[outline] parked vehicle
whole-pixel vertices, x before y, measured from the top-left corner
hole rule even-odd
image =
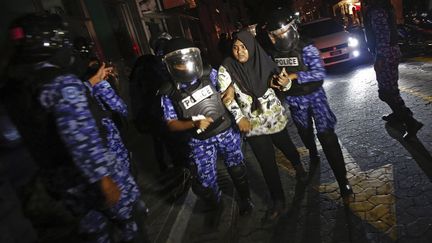
[[[311,38],[314,42],[315,46],[320,50],[321,56],[324,61],[325,66],[328,66],[357,59],[362,55],[366,54],[362,39],[363,37],[353,33],[349,33],[343,26],[333,19],[329,18],[325,18],[301,25],[299,29],[301,34],[306,37]]]

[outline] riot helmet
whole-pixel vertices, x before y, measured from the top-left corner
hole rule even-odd
[[[270,39],[274,46],[277,51],[287,52],[292,50],[296,47],[300,37],[297,29],[297,25],[298,19],[296,15],[290,11],[281,7],[277,7],[271,14],[266,26],[268,33]]]
[[[15,20],[9,28],[10,33],[10,37],[15,49],[14,62],[19,63],[35,63],[48,60],[51,58],[62,49],[70,49],[72,45],[69,32],[66,24],[59,15],[55,14],[47,14],[49,13],[37,14],[34,13],[25,15]]]
[[[201,57],[199,48],[195,47],[192,42],[186,39],[182,38],[175,38],[168,41],[165,46],[164,51],[165,55],[163,59],[170,74],[174,81],[178,83],[189,83],[200,78],[203,74],[203,65]]]
[[[156,56],[161,56],[165,53],[163,53],[164,47],[167,42],[172,39],[172,37],[169,33],[165,32],[162,32],[155,35],[150,38],[150,45],[154,52]]]

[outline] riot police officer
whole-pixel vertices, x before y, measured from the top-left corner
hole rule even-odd
[[[396,17],[392,6],[390,0],[369,0],[363,1],[364,13],[365,33],[369,50],[375,58],[375,62],[374,67],[378,84],[378,88],[379,98],[383,101],[388,104],[392,111],[391,114],[383,116],[382,119],[388,122],[400,122],[405,125],[406,131],[403,137],[407,139],[416,137],[417,132],[422,128],[423,124],[415,119],[411,110],[406,105],[400,94],[398,86],[398,66],[401,55],[397,40],[398,36],[397,31]]]
[[[233,127],[231,118],[222,102],[220,94],[216,89],[216,80],[217,74],[216,70],[208,68],[204,70],[199,49],[194,46],[191,42],[183,38],[174,38],[167,43],[164,49],[164,61],[173,81],[161,89],[162,96],[161,101],[165,119],[168,127],[172,131],[188,131],[190,137],[188,142],[190,149],[190,167],[193,177],[192,188],[195,193],[217,209],[220,205],[220,192],[216,176],[216,161],[218,153],[222,156],[240,198],[239,206],[240,214],[251,213],[252,206],[246,170],[241,149],[241,139],[239,131]]]
[[[283,68],[283,75],[289,79],[273,79],[271,86],[280,92],[284,100],[289,106],[293,120],[297,128],[302,141],[309,150],[311,162],[318,163],[319,159],[314,136],[313,125],[314,123],[317,130],[317,135],[329,163],[334,173],[340,188],[341,195],[346,198],[353,193],[346,177],[346,170],[343,155],[335,132],[336,118],[329,106],[325,92],[322,86],[325,75],[325,71],[319,51],[311,42],[301,38],[297,30],[297,19],[295,15],[286,9],[278,8],[272,12],[267,24],[267,31],[274,48],[272,52],[272,57],[279,67]]]
[[[110,238],[108,223],[114,224],[121,232],[120,239],[125,242],[144,241],[139,237],[137,224],[134,218],[137,207],[136,203],[140,193],[135,182],[119,156],[109,148],[110,139],[106,136],[108,132],[103,125],[104,115],[84,84],[79,78],[87,69],[87,62],[73,53],[69,30],[59,15],[45,14],[29,14],[17,19],[10,28],[11,38],[15,51],[10,62],[8,73],[9,80],[4,89],[3,98],[9,113],[16,124],[31,154],[40,168],[40,175],[51,195],[62,200],[71,211],[81,218],[79,230],[83,242],[109,242]],[[93,78],[96,82],[105,79],[111,68],[101,67]]]

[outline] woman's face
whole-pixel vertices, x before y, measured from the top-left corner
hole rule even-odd
[[[235,59],[241,63],[244,63],[248,61],[249,57],[249,55],[248,51],[246,47],[240,40],[236,40],[233,45],[232,51],[235,58]]]

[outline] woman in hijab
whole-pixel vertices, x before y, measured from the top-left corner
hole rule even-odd
[[[306,178],[306,174],[301,163],[299,155],[286,129],[287,119],[284,108],[272,89],[269,85],[273,78],[277,81],[282,75],[277,76],[279,70],[276,64],[274,63],[255,39],[248,31],[240,31],[233,44],[232,51],[233,57],[229,57],[225,59],[219,69],[218,75],[218,81],[221,91],[234,90],[235,94],[235,98],[225,103],[228,109],[233,115],[240,129],[245,135],[260,165],[273,202],[273,205],[268,212],[266,218],[270,220],[274,220],[278,218],[284,210],[285,198],[278,169],[276,163],[274,145],[280,150],[293,165],[296,170],[296,178],[303,183]]]

